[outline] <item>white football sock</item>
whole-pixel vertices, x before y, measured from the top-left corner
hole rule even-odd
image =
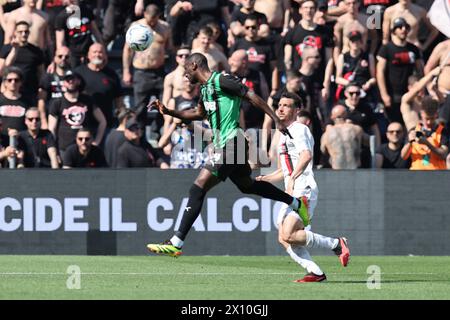
[[[300,246],[295,246],[293,249],[292,246],[289,246],[286,251],[294,261],[295,261],[301,266],[309,273],[313,273],[317,275],[322,275],[323,273],[319,266],[313,261],[308,251],[304,247]]]
[[[306,230],[304,230],[306,234],[306,243],[305,247],[310,248],[326,248],[331,250],[337,247],[339,240],[336,238],[332,238],[323,236],[319,234]]]
[[[298,210],[299,206],[300,208],[300,203],[298,199],[294,197],[293,196],[293,200],[291,204],[290,203],[290,207],[294,210]]]
[[[184,241],[180,239],[175,235],[170,239],[170,240],[172,244],[176,247],[181,248],[183,246],[184,242]]]

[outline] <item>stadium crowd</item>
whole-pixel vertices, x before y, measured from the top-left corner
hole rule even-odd
[[[434,1],[388,0],[190,0],[186,1],[110,0],[85,1],[77,0],[2,0],[0,8],[0,63],[1,83],[0,106],[0,168],[154,167],[167,168],[200,168],[208,160],[207,142],[194,144],[193,131],[208,134],[208,121],[183,122],[148,109],[149,102],[158,98],[169,108],[183,110],[196,107],[200,88],[184,79],[184,61],[191,53],[200,52],[206,56],[211,70],[232,74],[263,98],[275,111],[283,92],[296,93],[304,101],[297,120],[309,125],[315,140],[314,165],[319,168],[347,169],[366,168],[407,168],[419,170],[450,169],[448,124],[450,120],[450,40],[431,23],[427,14]],[[264,158],[275,160],[277,136],[271,118],[242,101],[241,123],[259,157],[251,163],[255,167],[268,165]],[[153,42],[147,50],[135,53],[123,40],[126,30],[135,20],[153,29]],[[113,65],[114,56],[118,66]]]

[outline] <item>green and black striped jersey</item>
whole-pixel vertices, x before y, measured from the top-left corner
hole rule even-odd
[[[241,83],[239,79],[230,75],[213,72],[205,84],[201,86],[201,100],[207,113],[207,116],[213,131],[213,143],[216,148],[223,148],[227,142],[235,137],[240,130],[239,124],[241,99],[246,95],[248,88]]]

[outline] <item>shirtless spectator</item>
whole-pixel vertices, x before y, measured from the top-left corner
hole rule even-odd
[[[376,167],[386,169],[406,169],[410,167],[410,160],[404,160],[401,156],[401,150],[404,144],[404,136],[405,136],[403,127],[400,123],[396,122],[392,122],[387,129],[387,137],[388,143],[383,144],[377,149],[376,154]]]
[[[42,77],[40,81],[38,95],[38,108],[40,113],[41,123],[41,129],[48,129],[48,122],[47,118],[49,100],[61,97],[63,93],[62,85],[63,81],[62,79],[66,73],[70,68],[70,51],[68,47],[64,46],[56,50],[55,55],[53,60],[55,67],[54,71],[45,73]]]
[[[364,132],[361,127],[352,123],[346,121],[346,107],[338,105],[331,110],[331,118],[334,122],[334,125],[327,126],[326,130],[322,136],[320,146],[321,150],[324,155],[329,155],[329,161],[332,169],[357,169],[361,163],[360,157],[361,147]]]
[[[428,84],[433,81],[433,79],[439,75],[440,71],[440,67],[436,67],[424,77],[420,79],[413,75],[409,79],[408,92],[402,96],[401,105],[400,107],[404,123],[407,130],[408,131],[415,128],[419,121],[421,107],[423,99],[425,96],[425,89]]]
[[[367,26],[368,16],[359,12],[359,0],[343,0],[347,8],[347,12],[338,18],[337,22],[334,28],[334,34],[336,41],[334,52],[334,57],[335,61],[338,61],[338,57],[340,53],[347,53],[350,49],[348,35],[353,31],[358,31],[362,36],[362,50],[366,52],[369,36],[370,35],[371,44],[370,51],[373,55],[377,46],[377,34],[376,29],[368,29]]]
[[[5,44],[9,44],[13,40],[16,23],[20,21],[26,21],[30,26],[30,33],[28,41],[32,44],[43,50],[50,44],[50,35],[48,27],[48,14],[43,11],[36,8],[36,0],[23,0],[23,6],[13,11],[8,14],[7,23],[5,33]]]
[[[165,76],[164,81],[163,95],[162,98],[163,104],[167,106],[170,99],[179,96],[183,90],[184,84],[184,64],[187,58],[190,54],[190,48],[187,46],[181,46],[176,53],[176,57],[177,67],[171,72]],[[164,115],[164,131],[166,131],[172,120],[172,116]]]
[[[144,108],[148,103],[151,96],[159,98],[162,93],[163,85],[164,70],[165,54],[171,50],[171,38],[169,25],[164,21],[160,20],[160,13],[159,8],[155,5],[148,5],[145,10],[143,19],[137,20],[135,23],[147,26],[154,31],[154,38],[150,47],[143,51],[139,52],[135,52],[125,43],[123,50],[123,80],[124,84],[129,86],[133,83],[134,93],[134,104],[136,108]],[[134,74],[131,73],[131,66],[134,70]]]
[[[212,30],[212,34],[210,44],[210,48],[213,49],[217,50],[223,53],[225,53],[224,47],[219,43],[218,42],[220,37],[222,33],[221,28],[215,21],[212,21],[205,25],[208,27]],[[197,38],[194,38],[192,42],[192,48],[196,48],[200,46],[199,42],[201,41]]]
[[[408,87],[408,79],[415,71],[419,76],[423,74],[423,62],[420,50],[414,45],[407,41],[407,37],[410,27],[406,20],[400,17],[393,22],[392,31],[392,41],[381,47],[378,53],[377,58],[378,62],[376,68],[377,81],[383,103],[385,107],[385,112],[389,120],[402,123],[403,121],[400,110],[401,98],[406,92]]]
[[[218,72],[224,71],[229,72],[229,65],[226,56],[220,50],[216,49],[210,47],[213,32],[211,28],[207,26],[203,26],[199,31],[196,39],[198,47],[192,47],[192,53],[202,53],[207,59],[210,70]]]
[[[283,36],[287,33],[289,26],[290,9],[290,5],[289,0],[256,0],[254,6],[255,10],[262,13],[266,16],[268,25],[269,25],[271,31],[272,31]]]
[[[95,41],[91,38],[95,38],[96,42],[103,43],[102,36],[95,21],[95,18],[92,12],[88,9],[86,5],[78,0],[63,0],[66,7],[64,11],[61,11],[55,19],[55,27],[56,49],[57,49],[65,45],[71,50],[71,67],[74,68],[83,63],[86,55],[91,44]],[[79,13],[77,12],[79,6]]]
[[[439,99],[440,97],[435,93],[431,87],[435,83],[439,92],[442,97],[444,101],[442,105],[439,110],[440,118],[447,122],[447,127],[450,123],[450,40],[446,40],[436,46],[431,55],[424,69],[425,74],[431,73],[436,66],[440,66],[440,72],[437,77],[429,86],[429,90],[433,97]]]
[[[438,35],[439,31],[432,25],[427,16],[427,11],[421,7],[415,4],[413,4],[411,0],[399,0],[398,3],[386,9],[383,20],[383,44],[387,44],[389,41],[391,33],[389,33],[394,22],[400,16],[406,20],[410,27],[407,39],[407,41],[413,44],[423,51],[425,51]],[[420,43],[418,36],[419,27],[420,23],[424,23],[429,29],[429,35],[424,44]]]
[[[229,32],[229,37],[242,37],[245,33],[245,29],[244,25],[246,18],[250,15],[255,15],[258,19],[259,28],[257,31],[258,36],[263,37],[267,37],[270,33],[270,29],[265,14],[262,13],[255,10],[255,0],[242,0],[242,8],[235,8],[235,10],[232,14],[230,27],[231,35]]]

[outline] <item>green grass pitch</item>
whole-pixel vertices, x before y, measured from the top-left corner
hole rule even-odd
[[[342,268],[336,256],[319,256],[314,258],[327,274],[328,280],[322,283],[301,284],[292,282],[304,275],[304,271],[287,256],[260,256],[256,257],[232,256],[183,256],[177,259],[168,257],[155,256],[20,256],[2,255],[0,259],[0,299],[123,299],[206,300],[211,299],[252,300],[350,299],[450,299],[450,257],[396,256],[352,256],[348,268]],[[67,270],[73,264],[80,268],[80,289],[67,289],[68,276]],[[368,272],[368,266],[379,266],[381,273],[380,289],[369,289],[367,283],[372,274]]]

